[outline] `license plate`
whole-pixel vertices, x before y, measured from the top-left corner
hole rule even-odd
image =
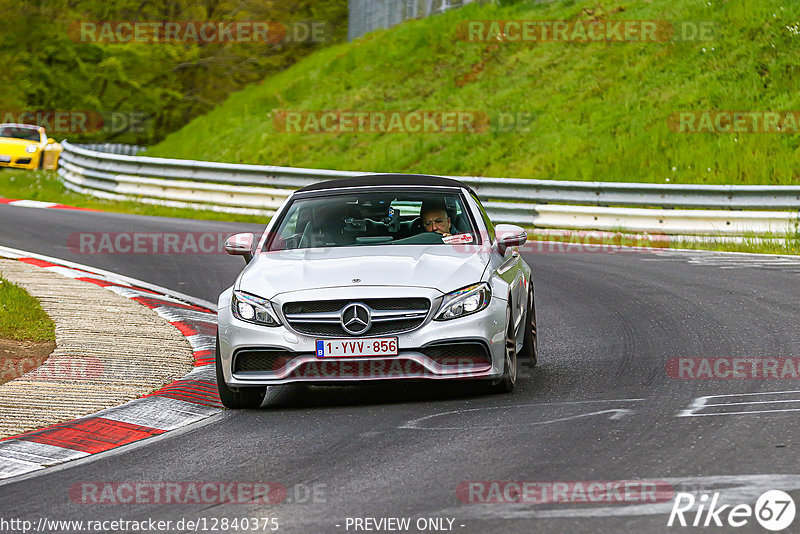
[[[10,163],[11,159],[11,157],[6,155],[0,155],[0,162],[6,163]]]
[[[396,337],[390,337],[388,338],[365,338],[322,340],[316,340],[316,356],[320,358],[329,357],[355,357],[378,356],[393,356],[398,354],[398,342]]]

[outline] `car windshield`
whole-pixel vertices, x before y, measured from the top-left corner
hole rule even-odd
[[[40,134],[37,129],[9,126],[0,126],[0,137],[5,138],[12,138],[38,142],[40,142]]]
[[[272,251],[309,248],[377,245],[435,244],[444,245],[475,242],[477,234],[472,221],[467,212],[461,195],[454,193],[387,192],[381,193],[367,192],[300,199],[294,200],[281,220],[272,239],[267,241],[267,250]]]

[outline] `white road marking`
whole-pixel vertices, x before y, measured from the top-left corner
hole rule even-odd
[[[213,336],[201,334],[194,334],[196,335],[186,336],[186,338],[194,351],[209,350],[215,350],[216,346],[216,338]]]
[[[15,459],[0,457],[2,461],[0,464],[0,480],[13,477],[35,471],[46,468],[44,465],[36,464],[20,461]]]
[[[132,401],[116,408],[112,408],[98,414],[102,418],[168,431],[200,420],[219,412],[218,408],[203,406],[194,403],[163,397],[148,397]]]
[[[704,396],[693,399],[691,405],[678,413],[676,417],[720,416],[787,412],[800,411],[800,407],[796,408],[778,408],[763,410],[721,411],[708,411],[704,413],[699,412],[712,408],[723,408],[731,406],[761,405],[766,404],[796,403],[800,406],[800,390],[781,391],[725,394]],[[772,395],[777,397],[784,396],[793,397],[786,399],[782,398],[761,400],[765,395]],[[735,402],[724,402],[725,398],[737,398]],[[755,399],[751,401],[746,401],[751,397]]]
[[[181,380],[190,380],[207,381],[216,382],[216,374],[215,367],[212,363],[212,365],[205,365],[197,367],[189,373],[181,378]]]
[[[47,466],[62,463],[67,461],[84,457],[89,455],[88,453],[36,442],[12,439],[0,443],[0,479],[8,478],[42,469]]]
[[[731,412],[713,413],[699,414],[685,415],[681,417],[706,417],[715,416],[736,415],[759,414],[770,413],[789,412],[793,412],[800,411],[800,407],[795,409],[785,409],[763,410],[757,410],[745,411]]]
[[[88,453],[65,448],[43,443],[39,443],[31,441],[11,439],[0,443],[0,457],[5,458],[12,458],[17,460],[45,464],[45,465],[60,462],[89,455]]]
[[[732,253],[674,250],[676,251],[660,251],[654,252],[655,258],[641,258],[645,261],[684,261],[689,264],[728,269],[759,268],[764,269],[779,270],[792,273],[800,273],[800,258],[787,256],[745,253]]]
[[[50,202],[46,202],[30,200],[18,200],[8,203],[10,205],[18,207],[39,208],[50,208],[54,206],[58,205],[58,203]]]
[[[184,309],[180,308],[163,306],[163,307],[154,308],[154,311],[169,322],[183,321],[211,323],[212,324],[216,324],[217,320],[217,314]]]
[[[452,415],[460,415],[472,412],[505,409],[511,410],[528,406],[567,405],[620,402],[633,402],[647,400],[642,398],[634,399],[619,399],[576,401],[567,401],[559,403],[532,403],[464,409],[437,413],[409,420],[398,428],[405,429],[434,430],[463,430],[465,427],[435,427],[421,426],[425,422],[434,418]],[[608,419],[617,420],[624,416],[634,413],[631,409],[617,408],[572,415],[564,417],[512,426],[531,426],[548,424],[598,415],[612,414]],[[469,428],[494,428],[494,425],[478,426],[470,425]]]
[[[91,273],[86,272],[59,266],[53,266],[51,267],[44,267],[45,270],[59,274],[68,278],[76,279],[77,278],[92,277]]]
[[[800,402],[800,400],[796,399],[792,399],[790,400],[781,400],[765,401],[737,402],[730,403],[716,404],[706,404],[705,407],[721,407],[728,406],[747,405],[768,404],[791,403],[796,402]]]

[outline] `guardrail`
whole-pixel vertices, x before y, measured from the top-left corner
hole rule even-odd
[[[134,156],[146,149],[146,147],[134,145],[118,143],[101,143],[97,144],[87,144],[75,145],[86,149],[100,152]]]
[[[800,186],[747,186],[652,184],[605,182],[581,182],[479,177],[454,177],[471,186],[485,202],[486,209],[494,220],[544,228],[571,228],[695,235],[708,234],[736,235],[773,233],[783,235],[796,232],[800,202]],[[272,215],[292,190],[318,181],[366,174],[359,172],[210,162],[146,157],[103,152],[64,142],[58,172],[67,189],[97,197],[236,213]]]

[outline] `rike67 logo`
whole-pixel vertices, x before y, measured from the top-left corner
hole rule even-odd
[[[711,496],[705,493],[697,497],[690,493],[677,493],[667,526],[694,527],[742,527],[750,523],[753,518],[764,528],[771,531],[782,531],[791,525],[795,517],[796,510],[794,501],[791,496],[781,490],[771,490],[760,495],[753,508],[748,504],[719,504],[720,498],[720,493],[716,492]]]

